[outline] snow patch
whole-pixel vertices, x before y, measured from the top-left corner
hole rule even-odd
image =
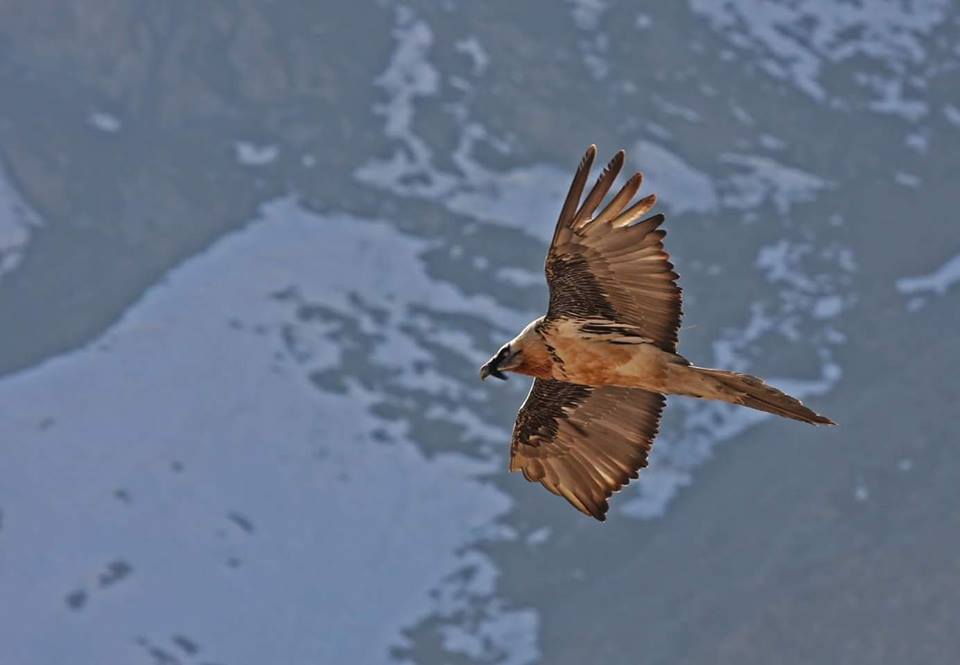
[[[917,188],[921,186],[922,182],[920,178],[916,175],[901,171],[897,171],[894,176],[895,182],[900,185],[911,188]]]
[[[713,180],[705,173],[690,165],[674,153],[660,145],[646,140],[641,140],[634,145],[633,159],[645,176],[644,191],[657,192],[658,200],[674,214],[690,211],[697,212],[708,212],[714,210],[719,203]]]
[[[727,153],[720,156],[720,163],[734,167],[720,185],[723,203],[727,207],[735,209],[755,209],[770,200],[780,214],[786,214],[794,204],[813,200],[820,191],[831,187],[828,182],[817,176],[798,169],[783,165],[770,158],[754,155]]]
[[[580,30],[592,30],[597,28],[601,16],[608,7],[603,0],[568,0],[575,23]]]
[[[280,151],[278,146],[274,145],[258,145],[250,142],[242,141],[236,141],[234,147],[236,160],[241,164],[247,166],[263,166],[272,163],[278,158]]]
[[[440,91],[440,74],[427,58],[434,39],[432,31],[426,22],[417,18],[409,8],[401,7],[396,12],[397,24],[393,31],[397,46],[384,73],[376,79],[376,84],[384,90],[388,100],[375,106],[374,111],[385,119],[384,133],[388,138],[398,140],[403,147],[395,149],[390,158],[373,160],[355,170],[354,175],[360,182],[377,187],[384,187],[398,194],[426,196],[439,196],[450,189],[454,179],[450,176],[440,173],[433,165],[432,153],[426,142],[415,134],[413,127],[415,103],[418,98],[434,96]]]
[[[480,75],[484,72],[489,64],[490,56],[476,37],[472,36],[468,38],[460,40],[455,43],[456,50],[467,55],[471,60],[473,67],[473,73],[475,76]]]
[[[944,117],[952,124],[960,128],[960,109],[953,105],[949,104],[944,106],[943,111]]]
[[[944,295],[955,284],[960,281],[960,253],[950,259],[936,270],[928,275],[898,279],[895,286],[899,292],[906,295],[920,295],[931,293],[938,295]]]
[[[101,111],[92,111],[88,117],[88,121],[94,128],[107,133],[115,133],[121,129],[122,124],[119,118],[111,114]]]
[[[2,165],[0,163],[0,278],[16,269],[21,261],[33,229],[41,225],[40,217],[30,208],[16,191],[7,177]]]

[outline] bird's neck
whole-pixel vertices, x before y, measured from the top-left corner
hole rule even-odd
[[[534,322],[512,341],[510,345],[515,345],[522,350],[522,363],[510,371],[543,379],[554,378],[554,357],[544,339],[542,333]]]

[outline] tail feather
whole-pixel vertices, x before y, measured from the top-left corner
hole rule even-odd
[[[729,371],[691,366],[684,368],[696,372],[698,392],[703,394],[686,393],[694,396],[720,400],[741,405],[780,416],[812,424],[836,425],[832,420],[811,410],[799,400],[767,384],[760,378],[750,375]]]

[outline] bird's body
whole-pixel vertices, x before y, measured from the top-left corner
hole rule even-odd
[[[544,317],[536,320],[510,344],[526,349],[537,349],[539,353],[523,353],[525,362],[511,371],[545,379],[551,379],[593,386],[611,385],[663,392],[666,367],[681,357],[663,351],[629,326],[613,325],[599,319],[548,319]]]
[[[663,247],[663,214],[637,221],[653,207],[656,197],[650,195],[627,207],[642,182],[640,174],[633,175],[600,213],[594,214],[623,165],[624,151],[618,152],[581,205],[580,198],[597,148],[591,146],[582,160],[561,211],[545,264],[551,298],[546,315],[533,321],[481,368],[481,376],[504,378],[503,370],[536,377],[530,393],[517,416],[511,449],[511,470],[521,470],[528,480],[537,481],[568,500],[581,511],[602,520],[608,507],[607,498],[637,475],[655,438],[666,393],[721,400],[810,423],[833,424],[795,399],[750,375],[694,366],[676,351],[681,311],[681,293],[673,267]]]

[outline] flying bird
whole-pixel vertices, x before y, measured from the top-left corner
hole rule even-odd
[[[550,300],[546,314],[530,323],[480,368],[480,377],[506,379],[505,371],[534,376],[532,387],[518,413],[512,435],[510,469],[560,495],[585,514],[604,521],[610,496],[639,475],[657,434],[666,394],[725,401],[808,423],[834,425],[831,420],[753,375],[696,366],[676,352],[681,315],[681,290],[664,244],[663,213],[643,218],[657,201],[653,193],[629,205],[641,186],[642,174],[635,173],[601,211],[596,213],[624,164],[625,152],[618,151],[581,204],[581,198],[597,149],[591,144],[581,160],[562,207],[544,265]]]

